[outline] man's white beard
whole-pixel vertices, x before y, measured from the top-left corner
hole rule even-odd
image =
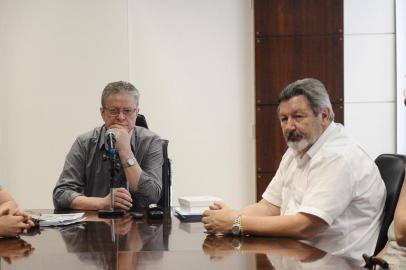
[[[288,141],[287,143],[288,147],[289,147],[298,152],[300,152],[307,148],[310,144],[308,140],[305,138],[304,138],[299,141]]]

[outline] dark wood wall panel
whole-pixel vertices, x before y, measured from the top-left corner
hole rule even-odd
[[[289,35],[312,34],[329,34],[342,32],[342,0],[255,0],[255,27],[256,35]]]
[[[257,174],[257,182],[256,180],[257,186],[257,190],[261,190],[262,191],[261,193],[257,193],[257,201],[258,201],[262,199],[262,195],[265,190],[270,182],[274,176],[276,172],[271,172],[273,173],[261,173]]]
[[[256,113],[256,157],[257,173],[277,171],[281,158],[287,147],[281,131],[280,123],[277,114],[277,105],[270,106],[257,106]]]
[[[335,114],[335,121],[342,123],[344,119],[343,58],[343,0],[254,0],[255,20],[255,73],[256,95],[256,141],[257,199],[260,199],[262,194],[278,167],[281,159],[287,147],[283,138],[277,114],[277,98],[282,89],[288,84],[296,80],[308,77],[316,78],[324,83],[330,96]]]
[[[302,78],[310,77],[318,79],[324,83],[329,93],[332,102],[343,102],[343,76],[341,71],[343,62],[342,49],[342,37],[337,36],[313,36],[257,38],[256,43],[256,104],[276,104],[279,93],[289,83]]]
[[[344,107],[343,103],[333,103],[332,105],[334,113],[335,113],[335,117],[334,121],[338,123],[344,124]]]

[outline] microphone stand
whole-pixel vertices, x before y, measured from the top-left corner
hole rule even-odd
[[[124,210],[120,209],[115,209],[114,206],[115,202],[114,195],[115,183],[117,182],[115,178],[116,178],[117,158],[116,150],[114,148],[110,148],[107,152],[108,154],[103,157],[110,161],[110,209],[108,210],[99,210],[98,212],[98,216],[102,218],[115,218],[124,216],[125,212]]]

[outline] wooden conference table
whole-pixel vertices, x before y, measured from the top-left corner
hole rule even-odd
[[[97,217],[97,212],[88,211],[86,215],[86,221],[78,224],[74,224],[63,227],[46,227],[38,228],[19,238],[0,239],[0,269],[77,269],[190,269],[194,270],[203,269],[350,269],[364,269],[351,262],[339,257],[334,256],[294,240],[262,237],[251,237],[211,236],[206,234],[201,223],[182,223],[167,210],[163,219],[154,220],[146,218],[135,220],[129,217],[120,219],[101,219]],[[53,210],[33,210],[42,213],[49,213]]]

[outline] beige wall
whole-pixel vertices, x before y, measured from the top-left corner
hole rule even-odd
[[[253,202],[255,197],[255,169],[254,159],[255,143],[253,131],[254,120],[253,41],[253,12],[250,1],[242,0],[209,0],[201,1],[179,0],[168,1],[156,0],[129,1],[130,71],[131,78],[141,90],[141,109],[148,117],[151,128],[170,141],[169,152],[174,161],[173,203],[177,205],[177,197],[191,195],[214,195],[222,198],[232,206],[239,207]]]
[[[107,81],[128,78],[127,1],[90,0],[82,1],[47,0],[35,1],[13,0],[0,0],[0,43],[2,47],[0,54],[0,68],[2,76],[0,83],[2,114],[0,144],[1,153],[0,166],[2,183],[16,198],[23,208],[52,208],[51,192],[60,173],[66,153],[77,135],[101,123],[98,111],[100,93]]]
[[[394,153],[396,149],[396,119],[395,48],[395,17],[394,0],[359,0],[355,1],[344,0],[344,76],[345,110],[345,124],[348,130],[364,147],[367,152],[374,158],[383,153]]]
[[[214,194],[222,197],[237,207],[252,201],[254,197],[254,143],[252,131],[253,118],[252,41],[252,13],[250,2],[244,0],[212,1],[172,1],[170,5],[162,1],[70,1],[58,0],[26,1],[0,0],[0,43],[3,48],[0,59],[1,81],[1,107],[3,112],[0,126],[1,172],[0,176],[5,188],[10,191],[24,208],[52,208],[51,192],[60,173],[66,153],[77,135],[92,128],[101,122],[98,112],[101,90],[107,82],[120,79],[131,80],[141,91],[141,105],[152,129],[170,140],[170,154],[174,161],[174,195],[203,194]],[[127,21],[128,13],[132,18]]]
[[[405,52],[406,44],[406,1],[402,0],[397,0],[395,5],[396,9],[396,53],[396,70],[397,102],[397,118],[397,152],[406,155],[406,103],[406,50]]]

